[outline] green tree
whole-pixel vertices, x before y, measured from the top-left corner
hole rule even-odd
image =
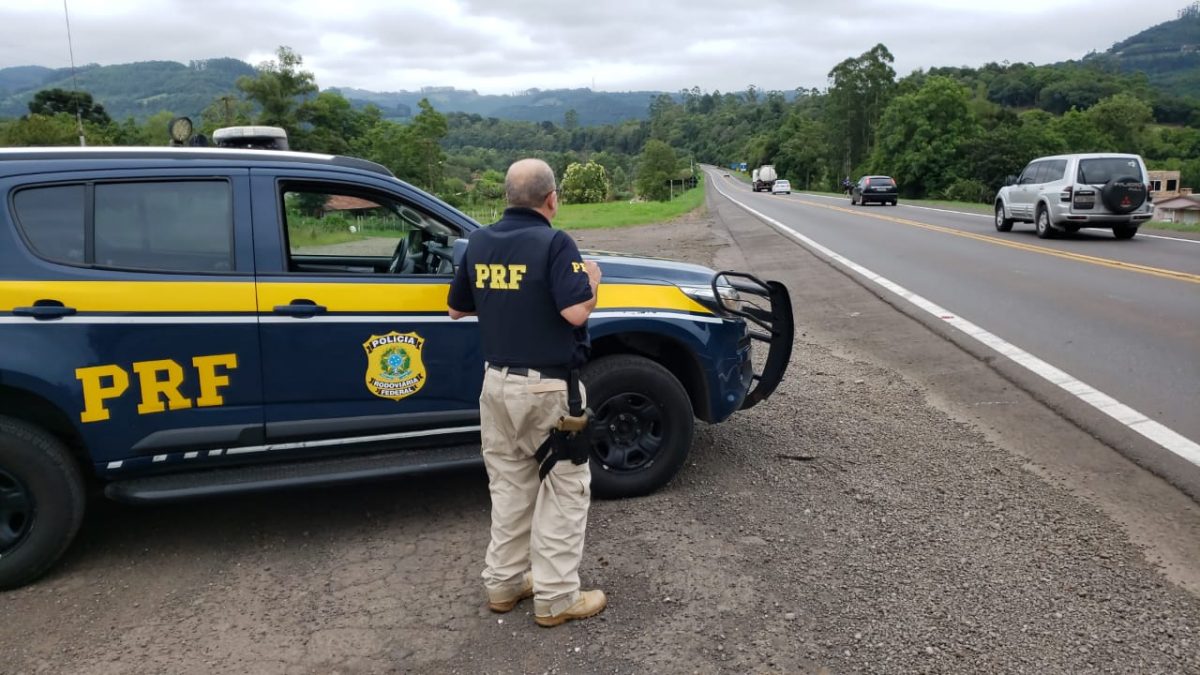
[[[413,141],[417,155],[417,160],[421,167],[427,188],[431,190],[441,183],[445,155],[440,144],[449,129],[446,117],[435,110],[427,98],[422,98],[418,104],[421,112],[415,116],[411,125]]]
[[[301,137],[301,123],[305,120],[302,114],[301,103],[304,98],[318,91],[313,72],[299,70],[304,60],[288,46],[280,46],[276,51],[277,60],[261,63],[256,69],[257,73],[254,77],[244,76],[239,78],[235,84],[248,98],[260,107],[257,123],[265,125],[282,127],[292,139]]]
[[[1126,93],[1120,93],[1103,100],[1086,111],[1085,115],[1090,118],[1098,131],[1106,136],[1111,145],[1110,149],[1114,151],[1133,153],[1141,153],[1147,142],[1147,128],[1154,120],[1152,107],[1147,103]]]
[[[219,128],[231,126],[241,126],[253,124],[254,118],[254,107],[252,103],[231,94],[225,94],[215,99],[201,112],[198,132],[203,134],[211,139],[213,132]]]
[[[874,172],[892,174],[903,193],[913,196],[938,193],[953,184],[963,173],[959,171],[960,149],[981,132],[970,106],[970,95],[966,88],[947,76],[930,77],[915,93],[897,96],[885,111],[878,127],[879,142],[869,164]]]
[[[9,124],[0,138],[0,146],[57,146],[78,145],[79,139],[74,115],[63,112],[55,115],[30,114]]]
[[[894,93],[895,87],[895,72],[891,65],[895,58],[883,44],[878,44],[858,57],[846,59],[833,68],[828,75],[830,83],[826,110],[834,148],[847,168],[858,166],[871,152],[877,126]]]
[[[83,121],[101,125],[106,125],[113,122],[101,104],[95,102],[91,94],[84,91],[72,92],[59,88],[38,91],[28,103],[29,112],[36,115],[51,116],[61,113],[68,113],[73,119],[78,112]]]
[[[648,140],[639,158],[636,183],[637,191],[643,198],[656,201],[668,201],[671,193],[669,181],[676,178],[677,170],[675,151],[663,141],[656,139]]]
[[[1058,134],[1064,139],[1066,150],[1070,152],[1097,152],[1112,151],[1108,146],[1110,142],[1097,127],[1094,118],[1077,109],[1071,109],[1061,116],[1055,119],[1053,125]]]
[[[360,137],[382,116],[377,106],[369,106],[362,111],[355,111],[349,101],[340,94],[327,91],[319,94],[316,98],[303,104],[300,115],[311,125],[306,131],[302,146],[298,148],[307,151],[343,155],[349,153],[353,140]]]
[[[573,163],[568,166],[560,185],[560,196],[565,203],[598,203],[606,201],[611,190],[607,173],[604,167],[598,163],[589,161],[587,164]]]

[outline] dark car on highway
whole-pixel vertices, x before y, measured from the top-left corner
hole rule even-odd
[[[860,204],[865,205],[871,202],[877,202],[881,204],[887,204],[896,205],[898,200],[898,189],[894,180],[887,176],[864,176],[851,188],[851,204]]]

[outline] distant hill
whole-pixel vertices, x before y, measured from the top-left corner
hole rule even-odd
[[[535,89],[509,95],[482,95],[476,92],[445,87],[430,87],[417,91],[377,92],[359,89],[334,87],[327,90],[339,92],[359,108],[374,103],[391,119],[403,119],[411,116],[422,98],[427,98],[441,112],[463,112],[514,120],[562,123],[567,110],[576,110],[580,125],[599,125],[647,117],[650,100],[660,92],[595,92],[588,89],[541,90]],[[110,116],[118,121],[131,116],[141,120],[162,110],[195,117],[219,96],[236,91],[236,80],[243,75],[254,75],[252,65],[236,59],[221,58],[192,62],[186,65],[168,61],[153,61],[105,66],[87,65],[77,70],[77,85],[105,107]],[[38,90],[57,87],[69,90],[73,87],[70,69],[53,69],[37,66],[0,68],[0,117],[15,117],[28,113],[27,103]]]
[[[1154,26],[1114,45],[1104,53],[1089,55],[1085,60],[1101,60],[1114,64],[1125,72],[1144,72],[1151,83],[1166,92],[1178,96],[1200,98],[1200,3],[1193,3],[1180,11],[1177,19]]]
[[[350,88],[331,88],[356,104],[372,103],[384,110],[386,116],[406,117],[417,108],[417,103],[423,98],[428,98],[431,104],[441,112],[459,112],[503,119],[540,122],[547,121],[562,124],[567,110],[575,110],[580,124],[584,126],[618,123],[624,120],[647,118],[650,101],[661,92],[650,91],[626,92],[598,92],[587,89],[531,90],[507,95],[484,95],[472,90],[460,90],[448,87],[427,87],[418,91],[376,92]]]
[[[239,76],[255,74],[254,67],[237,59],[219,58],[192,62],[186,65],[169,61],[154,61],[104,66],[92,64],[78,68],[76,77],[78,88],[91,93],[96,101],[102,104],[113,119],[121,120],[129,116],[142,119],[162,110],[196,116],[217,97],[236,91],[234,83]],[[56,87],[71,90],[73,85],[70,69],[51,69],[34,66],[0,69],[0,117],[14,117],[28,113],[27,103],[38,90]]]

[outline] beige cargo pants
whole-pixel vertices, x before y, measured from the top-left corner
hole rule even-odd
[[[535,593],[535,613],[543,615],[561,613],[577,601],[580,587],[579,571],[590,499],[590,469],[588,463],[576,465],[567,460],[559,461],[544,480],[539,480],[539,466],[534,455],[562,415],[567,414],[567,383],[560,379],[543,379],[532,370],[527,377],[486,367],[480,401],[482,451],[489,478],[491,498],[491,538],[482,575],[489,594],[510,595],[524,585],[524,573],[531,568]]]

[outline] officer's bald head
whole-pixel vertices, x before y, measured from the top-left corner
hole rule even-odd
[[[556,190],[554,173],[547,163],[539,159],[521,159],[511,165],[506,175],[505,188],[508,206],[539,209],[545,204],[548,196]]]

